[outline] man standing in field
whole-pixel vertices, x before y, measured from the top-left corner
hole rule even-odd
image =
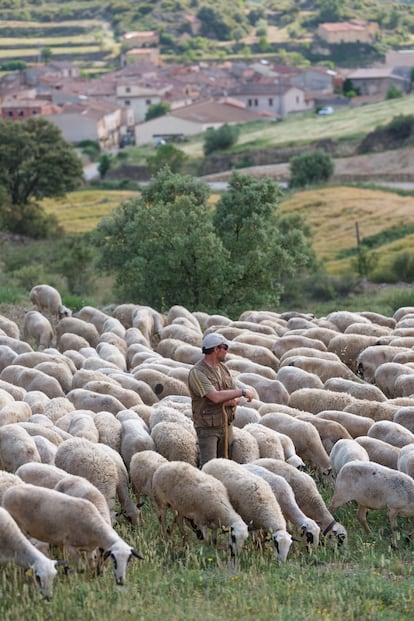
[[[234,419],[236,406],[240,397],[245,397],[250,402],[254,396],[253,392],[248,389],[236,388],[230,372],[224,363],[229,344],[222,334],[216,333],[210,333],[203,338],[202,345],[203,358],[193,366],[189,373],[188,381],[192,402],[193,421],[197,433],[200,453],[200,468],[209,460],[218,457],[230,457],[233,439],[232,424]]]

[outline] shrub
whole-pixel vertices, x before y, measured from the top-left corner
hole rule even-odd
[[[312,151],[308,151],[292,157],[289,162],[291,175],[290,184],[293,187],[304,187],[308,185],[327,181],[333,173],[334,169],[334,162],[331,156],[322,149],[316,149]]]
[[[237,143],[239,137],[240,131],[239,127],[234,125],[231,126],[226,123],[217,129],[211,128],[206,131],[203,149],[205,155],[209,155],[215,151],[227,149]]]

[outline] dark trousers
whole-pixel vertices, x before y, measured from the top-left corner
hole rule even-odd
[[[218,457],[225,457],[225,428],[221,426],[222,427],[205,427],[196,429],[198,439],[200,455],[200,468],[207,462]],[[228,455],[231,459],[231,448],[233,441],[233,429],[232,425],[228,425]]]

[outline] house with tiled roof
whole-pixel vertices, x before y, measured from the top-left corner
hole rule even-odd
[[[69,103],[62,106],[56,114],[44,115],[47,119],[59,127],[63,136],[68,142],[75,143],[85,140],[91,140],[98,141],[102,149],[107,150],[113,148],[118,147],[122,136],[126,133],[126,127],[124,118],[120,106],[116,103],[104,100],[83,99],[75,103]]]
[[[265,114],[276,117],[278,116],[283,117],[289,114],[297,112],[302,112],[313,108],[313,100],[308,97],[304,89],[289,85],[284,81],[273,80],[267,80],[253,81],[236,87],[229,90],[229,95],[243,102],[246,106],[246,108],[259,114]]]
[[[34,97],[26,98],[21,97],[11,98],[10,97],[4,99],[0,104],[0,115],[3,120],[16,121],[25,121],[29,118],[35,116],[46,116],[58,112],[58,107],[48,100],[42,99],[38,99]]]
[[[410,78],[406,75],[401,75],[391,67],[384,65],[380,67],[355,69],[355,71],[350,71],[347,76],[352,82],[354,88],[359,90],[360,95],[364,96],[381,95],[385,96],[388,90],[392,85],[403,93],[407,93],[410,88]]]
[[[351,19],[351,20],[340,22],[328,22],[319,24],[317,31],[317,36],[329,45],[348,43],[362,43],[369,44],[374,41],[379,29],[378,23],[374,22],[368,22],[358,19]]]
[[[263,119],[262,115],[248,109],[239,101],[235,101],[229,98],[224,98],[219,101],[207,100],[177,109],[168,114],[137,125],[135,129],[135,144],[148,144],[160,138],[167,140],[179,140],[185,137],[201,133],[210,128],[216,129],[225,124],[239,124]]]

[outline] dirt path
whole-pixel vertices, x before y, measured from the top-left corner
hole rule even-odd
[[[353,179],[357,181],[365,181],[382,179],[386,181],[414,182],[414,148],[389,151],[365,155],[361,155],[344,158],[336,158],[333,179],[348,181]],[[281,164],[269,165],[239,169],[244,173],[259,176],[270,176],[279,181],[288,182],[290,174],[289,163]],[[205,176],[204,180],[217,181],[225,181],[231,176],[232,170],[221,173]]]

